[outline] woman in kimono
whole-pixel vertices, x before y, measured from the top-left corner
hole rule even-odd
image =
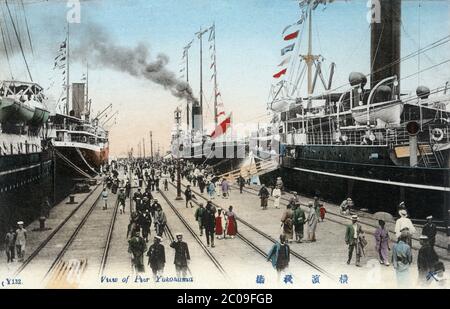
[[[314,242],[316,241],[315,234],[316,229],[318,221],[318,217],[316,212],[313,206],[313,202],[309,202],[308,205],[309,209],[307,221],[308,239],[309,241]]]
[[[283,234],[287,242],[292,241],[293,237],[293,212],[291,208],[291,204],[288,204],[286,209],[281,218],[281,225],[283,229]]]
[[[229,210],[226,213],[226,235],[230,235],[233,240],[234,237],[237,233],[237,226],[235,213],[233,211],[233,206],[229,206]]]
[[[216,190],[216,187],[213,181],[211,181],[209,185],[209,195],[211,199],[214,199],[216,193],[215,188]]]
[[[281,276],[282,273],[287,271],[289,265],[290,257],[290,249],[287,241],[285,235],[280,235],[280,241],[275,243],[268,254],[267,261],[271,261],[272,265],[277,271],[278,282],[280,282]]]
[[[279,186],[277,185],[272,192],[272,195],[274,199],[274,206],[277,210],[278,209],[280,205],[281,195],[281,190]]]
[[[228,198],[229,194],[229,185],[228,181],[224,178],[221,183],[221,187],[222,195],[223,198]]]
[[[218,208],[218,210],[217,214],[215,218],[215,230],[216,236],[218,239],[222,239],[224,236],[224,232],[225,232],[223,228],[224,216],[223,218],[222,209],[220,208]]]
[[[375,247],[376,251],[379,255],[379,260],[381,264],[385,264],[386,266],[390,266],[388,259],[388,250],[390,250],[389,245],[389,232],[385,227],[385,223],[383,220],[379,220],[379,226],[375,231],[374,235],[376,243]]]

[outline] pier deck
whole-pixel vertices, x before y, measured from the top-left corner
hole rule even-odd
[[[282,275],[292,275],[292,283],[277,278],[277,273],[267,259],[267,254],[281,232],[281,217],[290,195],[285,192],[279,209],[275,209],[271,197],[268,210],[262,210],[256,193],[259,187],[255,185],[246,186],[242,195],[233,185],[228,198],[217,196],[211,202],[225,210],[232,204],[238,219],[238,234],[235,238],[215,239],[215,248],[206,246],[206,236],[199,236],[199,229],[194,214],[199,202],[206,204],[207,194],[201,195],[198,188],[192,188],[196,197],[193,208],[186,208],[184,200],[176,200],[176,183],[170,183],[168,191],[152,192],[153,196],[158,199],[167,217],[167,226],[162,243],[165,247],[166,261],[163,277],[153,283],[152,274],[145,255],[145,272],[137,274],[133,269],[128,251],[127,228],[133,203],[132,198],[126,198],[126,214],[116,213],[117,195],[109,193],[108,210],[103,210],[100,195],[102,185],[91,187],[92,192],[76,195],[77,204],[67,204],[67,200],[54,207],[46,224],[49,230],[33,231],[39,227],[38,220],[26,227],[28,231],[27,253],[24,264],[17,262],[8,265],[2,251],[1,276],[7,278],[15,276],[22,279],[26,287],[48,286],[52,287],[149,288],[219,288],[234,287],[245,288],[268,287],[317,288],[341,287],[356,288],[393,288],[397,286],[394,267],[381,265],[378,261],[373,233],[378,222],[367,213],[358,213],[368,243],[362,260],[362,267],[355,267],[354,256],[351,265],[346,264],[348,251],[344,241],[345,226],[350,223],[350,218],[339,214],[338,205],[324,203],[328,212],[324,221],[319,223],[316,233],[317,242],[290,243],[291,253],[289,270]],[[188,276],[193,278],[192,282],[175,282],[174,250],[169,246],[176,232],[182,232],[190,250],[191,258]],[[60,254],[59,264],[86,259],[86,264],[76,284],[68,286],[55,279],[55,273],[64,272],[63,266],[53,265]],[[413,263],[411,267],[412,287],[417,283],[417,268],[418,240],[413,240]],[[448,255],[440,242],[445,240],[445,236],[439,233],[436,251],[448,270],[450,266]],[[156,234],[153,223],[147,248],[151,245]],[[299,196],[301,204],[307,204],[308,198]],[[344,276],[348,276],[347,284],[339,280]],[[314,276],[319,276],[319,283],[313,283]],[[388,229],[393,230],[393,223],[387,222]],[[262,276],[264,283],[256,280]],[[73,234],[78,227],[80,233]],[[128,277],[127,283],[121,281]],[[183,181],[183,190],[187,182]]]

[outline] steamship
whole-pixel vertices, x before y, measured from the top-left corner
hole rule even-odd
[[[52,143],[55,153],[58,175],[73,178],[90,178],[100,173],[103,165],[108,163],[109,151],[109,146],[108,133],[99,123],[99,117],[90,120],[89,115],[86,111],[84,83],[72,83],[72,110],[68,114],[59,114],[51,115],[50,120],[52,128]]]
[[[48,198],[52,199],[53,168],[52,159],[45,136],[47,131],[46,122],[49,116],[49,112],[46,107],[46,98],[43,93],[42,87],[32,82],[8,81],[0,81],[0,221],[0,236],[2,236],[10,226],[15,226],[15,222],[21,220],[27,223],[40,215],[42,202]]]
[[[324,82],[325,94],[314,94],[314,87],[318,76],[322,78],[320,70],[322,57],[312,54],[312,21],[314,4],[305,4],[303,10],[308,22],[303,23],[309,36],[308,53],[299,56],[303,59],[307,74],[307,95],[295,97],[283,96],[285,83],[279,83],[275,89],[267,107],[273,112],[272,127],[274,131],[265,146],[280,142],[280,168],[275,172],[263,176],[263,181],[269,183],[277,176],[281,176],[287,188],[310,196],[317,195],[323,199],[339,203],[349,196],[353,199],[357,208],[364,208],[371,212],[384,211],[396,215],[399,202],[405,202],[409,215],[415,218],[424,218],[430,214],[438,218],[446,218],[449,199],[450,145],[450,90],[447,83],[435,89],[419,86],[414,95],[403,95],[400,90],[400,65],[402,61],[400,54],[401,0],[380,0],[380,23],[371,23],[371,73],[367,75],[356,72],[350,73],[348,88],[337,93],[331,90],[331,75],[329,84]],[[314,75],[313,68],[319,68]]]
[[[50,121],[52,130],[52,145],[55,153],[56,161],[56,174],[62,179],[66,180],[68,186],[73,185],[72,180],[79,178],[91,178],[102,172],[102,166],[108,163],[109,151],[109,144],[108,133],[103,127],[111,118],[101,124],[99,123],[100,118],[111,105],[110,105],[93,119],[90,118],[91,110],[91,101],[89,98],[89,72],[88,67],[83,78],[86,82],[70,83],[70,46],[69,25],[67,25],[67,35],[65,40],[61,45],[55,66],[63,69],[63,75],[66,82],[65,87],[65,99],[64,113],[56,113],[50,117]],[[65,60],[65,62],[58,62],[58,60]]]
[[[175,126],[172,131],[172,154],[197,164],[212,166],[218,172],[224,172],[237,169],[245,158],[249,156],[249,144],[248,139],[244,138],[238,139],[233,131],[232,114],[226,114],[223,108],[223,102],[220,102],[221,95],[217,83],[216,46],[215,25],[196,34],[200,44],[200,70],[202,71],[202,50],[203,46],[202,39],[203,35],[209,34],[208,42],[210,43],[212,77],[213,85],[214,109],[214,128],[209,132],[204,128],[203,87],[202,73],[200,75],[200,100],[188,100],[185,111],[186,119],[186,125],[183,130],[181,126],[182,111],[179,107],[175,112]],[[184,49],[183,57],[186,67],[179,71],[185,71],[186,77],[186,81],[189,85],[189,66],[188,51],[192,43],[191,41]]]
[[[31,44],[31,39],[23,40],[26,36],[22,33],[28,26],[24,17],[17,15],[15,19],[2,19],[2,27],[18,29],[13,33],[2,30],[2,54],[0,58],[1,66],[0,74],[2,78],[0,82],[0,245],[4,240],[5,232],[11,227],[15,228],[17,221],[24,221],[26,225],[42,214],[43,201],[53,203],[54,166],[52,153],[49,146],[47,121],[50,113],[48,109],[48,99],[42,87],[34,81],[27,60],[27,54],[26,49],[17,54],[26,66],[19,69],[18,65],[13,65],[13,61],[8,55],[15,54],[16,50],[14,45],[15,41]],[[16,79],[22,70],[27,73],[27,78]],[[9,74],[9,78],[3,77]]]

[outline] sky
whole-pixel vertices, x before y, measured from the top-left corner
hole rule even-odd
[[[102,40],[106,37],[111,45],[131,50],[142,44],[149,47],[149,62],[155,61],[160,53],[168,57],[167,70],[178,78],[183,48],[191,39],[195,39],[189,53],[189,78],[195,97],[199,95],[199,40],[193,38],[200,28],[209,28],[214,22],[216,27],[217,73],[218,86],[226,113],[232,112],[234,123],[255,123],[268,121],[267,103],[270,87],[277,81],[271,76],[280,69],[280,49],[287,45],[280,34],[286,26],[296,22],[300,15],[297,1],[291,0],[86,0],[80,2],[80,23],[70,24],[70,44],[72,52],[69,80],[79,82],[86,68],[86,60],[93,51],[92,44],[87,38],[98,32],[96,39]],[[89,95],[93,102],[93,115],[112,103],[114,108],[108,114],[119,111],[116,123],[110,127],[110,153],[115,156],[124,155],[132,146],[135,150],[139,142],[145,139],[147,154],[149,150],[149,131],[153,132],[153,149],[168,150],[173,122],[173,112],[177,106],[185,106],[185,100],[177,98],[162,86],[139,76],[133,76],[124,70],[105,66],[97,60],[89,64]],[[313,50],[325,58],[323,66],[326,76],[331,62],[337,63],[333,87],[346,84],[351,71],[369,72],[370,25],[367,21],[367,0],[349,1],[336,1],[324,7],[318,7],[314,13]],[[46,93],[50,100],[49,106],[53,109],[62,92],[61,71],[53,70],[55,57],[66,32],[67,3],[75,1],[53,0],[23,0],[33,48],[24,42],[23,47],[34,80],[46,89],[53,84]],[[450,2],[445,0],[435,1],[404,0],[402,10],[402,57],[450,34]],[[447,63],[402,80],[402,92],[413,92],[420,83],[433,89],[450,80],[450,65]],[[401,74],[405,77],[449,59],[449,42],[420,56],[420,60],[416,57],[402,63]],[[211,77],[208,35],[203,39],[203,57],[204,112],[209,123],[213,118],[213,85]],[[11,70],[16,80],[29,80],[24,62],[19,52],[10,58]],[[11,74],[0,43],[0,79],[9,79]],[[295,54],[305,52],[306,38],[303,33],[297,42]],[[20,0],[9,0],[10,9],[20,17]],[[8,17],[4,0],[0,0],[2,10],[1,21]],[[19,22],[23,39],[26,33],[24,24]]]

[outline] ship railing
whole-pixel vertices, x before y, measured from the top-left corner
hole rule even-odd
[[[293,131],[280,135],[282,143],[289,145],[360,145],[364,145],[387,146],[392,138],[390,131],[385,129],[359,129],[355,130],[344,130],[333,132],[318,132],[302,134],[297,131]],[[394,135],[396,139],[395,132]]]
[[[387,140],[390,145],[405,145],[409,144],[409,135],[406,129],[407,128],[397,128],[395,129],[387,129]]]
[[[84,136],[82,137],[77,137],[71,136],[71,141],[74,142],[84,143],[91,144],[96,144],[97,142],[95,138],[88,138]]]

